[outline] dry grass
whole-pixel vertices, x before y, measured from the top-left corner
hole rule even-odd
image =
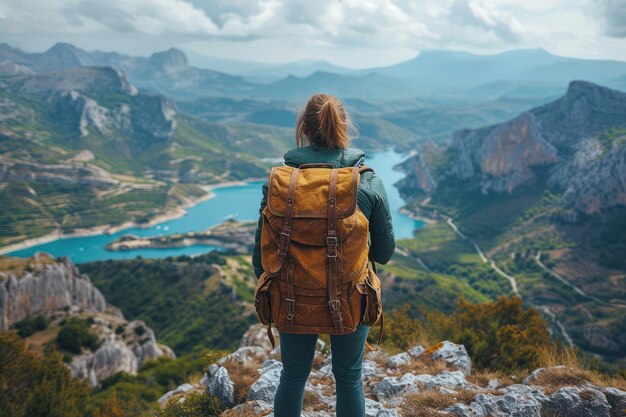
[[[560,365],[575,369],[579,369],[583,368],[580,360],[577,354],[577,350],[574,348],[568,347],[544,346],[537,350],[537,359],[540,367],[551,367]]]
[[[4,256],[0,256],[0,272],[11,274],[19,278],[28,270],[33,272],[42,271],[48,265],[54,264],[56,263],[55,259],[45,254],[41,254],[36,260],[31,257],[29,258],[23,258]]]
[[[329,405],[323,402],[322,402],[321,398],[319,394],[315,392],[306,390],[304,393],[303,404],[303,410],[308,411],[330,411]]]
[[[562,387],[569,386],[578,386],[588,383],[598,386],[605,387],[614,387],[622,390],[626,390],[626,379],[621,376],[613,376],[603,373],[597,371],[591,370],[582,363],[575,348],[560,348],[546,347],[538,351],[538,359],[541,366],[548,369],[533,380],[533,383],[546,386],[546,393],[550,394]]]
[[[451,395],[443,394],[435,390],[426,390],[405,395],[403,401],[400,406],[403,417],[434,417],[449,416],[449,414],[438,411],[454,405],[457,401]]]
[[[502,372],[498,371],[482,370],[475,370],[468,376],[466,378],[467,381],[477,385],[484,388],[488,385],[489,381],[492,380],[497,379],[500,383],[498,387],[499,388],[512,385],[520,382],[524,379],[520,375],[512,374],[506,374]]]
[[[399,367],[395,370],[391,372],[394,375],[403,375],[406,373],[435,375],[443,371],[448,369],[448,364],[442,360],[435,360],[429,355],[420,355],[419,357],[413,358],[410,362]]]
[[[263,411],[262,413],[256,413],[251,405],[245,405],[238,410],[230,409],[224,410],[220,415],[220,417],[261,417],[269,415],[273,412],[271,409]]]
[[[227,370],[230,378],[233,382],[234,386],[234,396],[235,403],[240,404],[246,401],[247,396],[251,386],[258,380],[259,376],[258,369],[260,367],[261,361],[257,357],[252,362],[244,365],[234,361],[228,360],[222,364]]]
[[[319,370],[322,366],[325,359],[325,355],[316,353],[314,357],[312,365],[312,369]]]
[[[569,386],[582,386],[588,383],[596,386],[605,387],[614,387],[622,390],[626,390],[626,381],[621,377],[612,377],[601,373],[588,370],[564,367],[552,367],[545,370],[532,380],[533,384],[544,386],[546,394],[550,395],[561,388]]]

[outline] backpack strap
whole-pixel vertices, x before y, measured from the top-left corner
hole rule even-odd
[[[365,165],[361,165],[358,167],[358,171],[360,175],[361,174],[364,172],[376,172],[370,167]]]
[[[293,257],[289,257],[289,261],[287,265],[283,266],[281,273],[282,273],[284,278],[286,274],[286,279],[283,278],[287,285],[286,303],[287,309],[287,324],[289,327],[289,332],[292,333],[294,332],[293,325],[294,327],[295,307],[295,294],[293,272],[294,274],[295,262]]]
[[[284,215],[283,227],[280,236],[278,244],[278,259],[279,269],[283,269],[284,262],[287,256],[291,238],[291,223],[293,211],[295,190],[300,168],[293,168],[291,173]]]
[[[339,334],[344,334],[343,321],[339,296],[340,285],[337,267],[337,254],[338,240],[336,232],[336,194],[338,170],[333,168],[330,173],[328,204],[328,217],[326,243],[327,247],[327,253],[326,262],[328,295],[330,312],[336,333]]]

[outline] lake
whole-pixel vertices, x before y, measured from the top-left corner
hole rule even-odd
[[[121,236],[129,233],[141,236],[150,236],[202,230],[220,223],[231,216],[241,220],[258,220],[258,213],[262,182],[251,182],[245,185],[224,187],[215,189],[213,198],[203,201],[188,209],[185,216],[160,223],[148,228],[131,227],[110,235],[104,234],[100,235],[62,238],[46,243],[19,250],[8,254],[10,256],[29,257],[37,251],[44,251],[56,256],[67,256],[77,263],[111,259],[126,259],[138,257],[155,258],[180,255],[194,255],[209,252],[213,248],[209,246],[191,246],[182,248],[160,249],[144,249],[125,252],[112,252],[105,249],[106,245]],[[393,151],[388,151],[375,154],[364,162],[373,168],[384,182],[390,204],[396,239],[411,237],[414,231],[424,225],[421,221],[412,219],[398,210],[405,204],[397,189],[393,184],[405,176],[402,172],[393,170],[393,166],[401,162],[406,156]]]

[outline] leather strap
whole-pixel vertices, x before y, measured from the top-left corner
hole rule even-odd
[[[289,327],[289,333],[293,333],[294,331],[295,304],[295,300],[294,281],[293,274],[295,266],[295,260],[290,256],[288,265],[284,266],[282,270],[286,276],[287,290],[286,298],[287,314],[287,324]]]
[[[275,349],[275,339],[273,335],[271,324],[268,324],[267,329],[267,333],[273,349],[274,347]]]
[[[338,239],[336,231],[336,193],[338,170],[333,168],[330,173],[328,201],[328,218],[326,242],[327,248],[327,259],[326,257],[328,295],[330,312],[335,329],[336,334],[344,334],[343,320],[339,296],[340,285],[337,267],[337,259]]]
[[[360,175],[362,173],[365,172],[374,172],[374,171],[371,167],[364,165],[362,165],[358,167],[358,171]]]
[[[287,197],[284,214],[284,218],[282,231],[280,235],[278,246],[278,257],[279,269],[283,267],[285,259],[286,259],[291,239],[291,223],[293,211],[295,190],[300,169],[294,167],[291,173]]]

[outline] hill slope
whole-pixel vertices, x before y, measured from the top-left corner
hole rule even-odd
[[[404,166],[410,174],[400,185],[404,195],[412,199],[411,207],[417,212],[433,217],[450,216],[459,226],[464,237],[482,249],[487,263],[494,259],[502,271],[517,280],[518,291],[530,302],[544,306],[563,322],[563,331],[578,345],[611,361],[624,361],[626,310],[626,264],[624,260],[626,241],[620,232],[626,224],[626,94],[590,83],[577,81],[570,84],[567,94],[552,103],[527,111],[509,122],[482,128],[457,131],[448,149],[428,148]]]
[[[138,91],[120,70],[107,67],[78,67],[55,72],[32,75],[17,74],[0,80],[0,223],[0,245],[56,231],[66,231],[103,225],[115,225],[130,220],[143,220],[206,195],[201,185],[225,180],[264,176],[266,170],[256,157],[241,153],[228,130],[205,121],[180,114],[171,99]]]

